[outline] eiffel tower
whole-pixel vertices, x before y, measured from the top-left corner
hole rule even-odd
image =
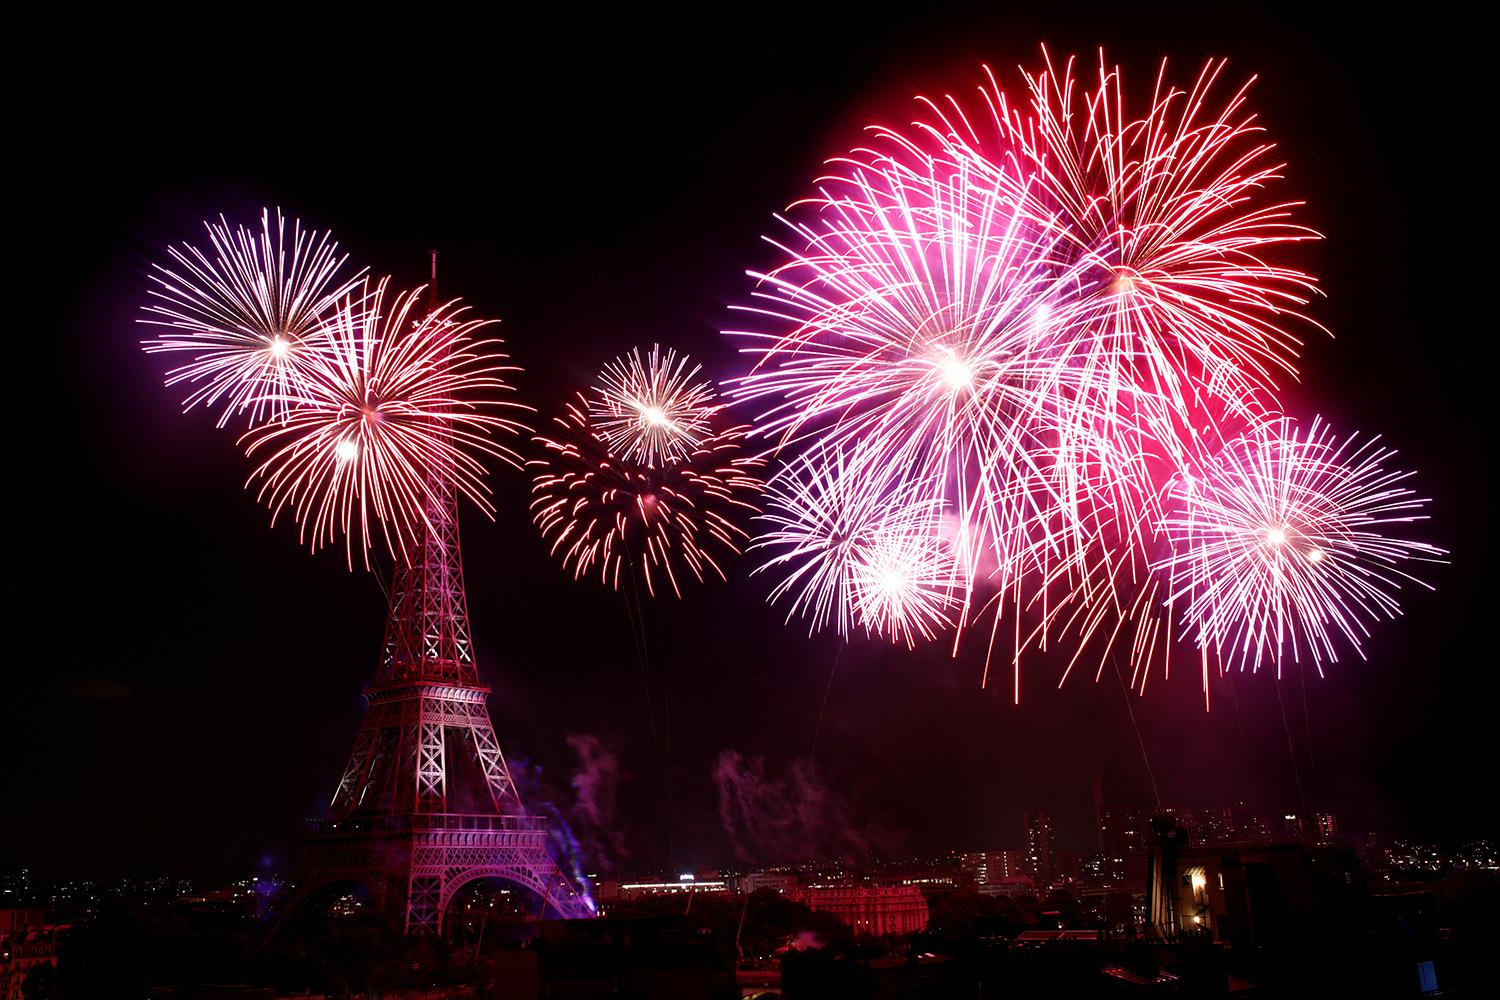
[[[369,706],[325,820],[315,821],[307,841],[297,889],[284,912],[290,913],[324,889],[349,882],[364,885],[376,905],[410,934],[439,933],[448,902],[463,885],[480,878],[500,878],[536,893],[542,911],[564,918],[593,916],[592,902],[561,870],[547,848],[546,818],[526,814],[493,728],[473,654],[460,553],[456,494],[446,475],[431,474],[425,522],[395,569],[384,641],[374,683],[364,691]]]

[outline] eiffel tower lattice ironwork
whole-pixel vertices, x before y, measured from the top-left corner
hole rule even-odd
[[[394,573],[385,637],[374,683],[364,691],[369,706],[326,819],[313,823],[290,911],[326,887],[346,883],[363,884],[379,907],[410,933],[439,933],[447,904],[461,887],[478,878],[501,878],[538,894],[543,911],[562,917],[592,917],[591,901],[558,866],[547,846],[546,818],[526,814],[494,730],[473,655],[460,553],[456,495],[445,475],[429,476],[427,515]]]

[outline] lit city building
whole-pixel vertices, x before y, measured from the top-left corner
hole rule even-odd
[[[795,892],[799,885],[798,877],[792,871],[784,869],[772,869],[750,872],[738,877],[737,882],[738,891],[747,895],[762,889],[770,889],[783,894]]]
[[[1053,874],[1056,857],[1055,832],[1050,814],[1042,810],[1024,812],[1023,819],[1025,842],[1024,864],[1027,875],[1037,882],[1044,882]]]
[[[855,934],[873,936],[914,933],[926,929],[929,914],[926,900],[919,888],[907,885],[881,886],[841,886],[809,886],[802,891],[802,901],[815,911],[831,913],[844,922]]]
[[[1144,852],[1148,843],[1150,831],[1149,822],[1150,814],[1148,810],[1131,808],[1101,807],[1098,816],[1100,851],[1110,858],[1120,858]]]
[[[56,967],[58,960],[58,945],[66,926],[47,923],[43,910],[36,908],[0,908],[0,1000],[23,1000],[23,986],[27,977],[40,966]]]
[[[992,882],[1009,882],[1026,876],[1023,860],[1022,852],[1017,850],[1002,850],[986,852],[969,852],[958,855],[959,867],[972,877],[976,887],[982,891],[984,887]]]
[[[1036,883],[1029,877],[1022,875],[1010,878],[1000,879],[992,879],[982,886],[977,886],[977,890],[981,895],[1014,898],[1033,895],[1036,890]]]
[[[674,881],[624,881],[612,880],[601,883],[598,888],[598,900],[603,903],[646,896],[704,893],[724,893],[736,891],[728,881],[720,879],[700,880],[689,874],[684,874]]]

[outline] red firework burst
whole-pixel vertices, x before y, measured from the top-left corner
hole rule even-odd
[[[762,486],[756,474],[763,461],[740,454],[747,427],[739,426],[706,432],[675,461],[654,465],[623,457],[610,449],[605,432],[590,419],[593,404],[580,393],[553,422],[551,436],[537,436],[547,456],[528,463],[534,470],[531,507],[534,521],[552,550],[577,579],[596,575],[604,584],[619,589],[623,574],[641,572],[648,592],[654,595],[662,577],[679,597],[684,573],[701,582],[709,572],[724,579],[723,558],[737,553],[748,534],[736,524],[736,511],[756,511],[753,499]]]
[[[1294,326],[1317,326],[1302,313],[1317,285],[1312,275],[1268,258],[1289,245],[1321,237],[1292,219],[1301,203],[1268,198],[1284,167],[1247,102],[1249,82],[1221,98],[1226,61],[1210,60],[1186,89],[1172,86],[1163,60],[1147,102],[1131,101],[1119,68],[1109,66],[1101,50],[1092,88],[1075,78],[1072,58],[1057,67],[1044,49],[1045,68],[1024,75],[1028,99],[1018,105],[1009,100],[992,72],[981,92],[984,111],[972,116],[957,99],[926,103],[933,113],[910,135],[878,129],[898,149],[974,166],[1011,191],[1014,205],[1058,238],[1054,246],[1084,280],[1075,299],[1075,321],[1102,346],[1097,361],[1131,377],[1123,384],[1143,387],[1181,417],[1206,393],[1234,405],[1274,393],[1278,374],[1291,375],[1301,342]]]

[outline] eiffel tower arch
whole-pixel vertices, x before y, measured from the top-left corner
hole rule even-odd
[[[325,819],[313,822],[294,891],[282,912],[290,915],[328,886],[350,882],[364,885],[374,903],[408,933],[439,933],[447,903],[463,885],[477,878],[501,878],[536,893],[545,914],[569,919],[594,915],[592,900],[559,866],[548,850],[546,818],[526,813],[487,710],[488,688],[481,683],[474,660],[460,553],[456,495],[446,475],[429,475],[426,518],[394,571],[386,631],[374,682],[364,690],[368,708]]]

